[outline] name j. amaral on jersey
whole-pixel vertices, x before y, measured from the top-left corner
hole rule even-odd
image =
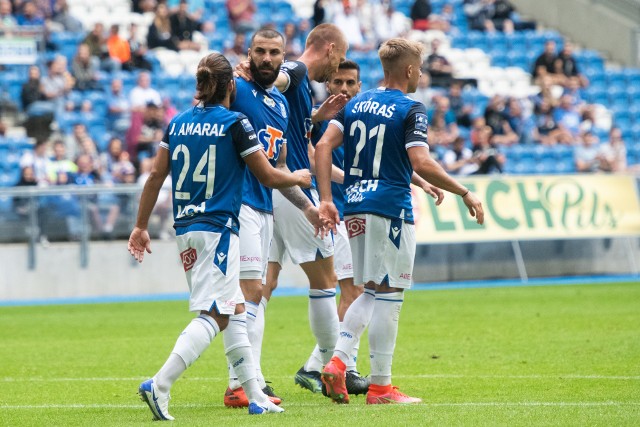
[[[186,135],[211,136],[226,136],[224,124],[212,123],[201,123],[197,122],[195,123],[192,122],[188,123],[181,123],[179,129],[177,129],[177,123],[173,123],[170,130],[169,135],[175,135],[179,136]]]

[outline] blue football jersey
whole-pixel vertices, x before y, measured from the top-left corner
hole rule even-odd
[[[427,147],[427,117],[424,105],[411,99],[399,90],[383,88],[378,88],[362,93],[351,100],[332,122],[342,129],[344,136],[344,165],[345,177],[344,181],[346,202],[344,210],[345,215],[368,213],[413,223],[410,182],[413,171],[407,152],[408,148],[418,146]]]
[[[236,78],[237,94],[236,99],[231,106],[231,110],[241,112],[248,117],[257,135],[258,139],[262,144],[270,163],[275,167],[282,145],[286,142],[285,135],[288,125],[289,108],[287,100],[275,87],[266,90],[254,82],[248,82],[241,78]],[[243,189],[242,202],[256,210],[268,213],[273,213],[272,196],[272,190],[262,185],[250,171],[246,168]]]
[[[345,199],[344,192],[344,185],[333,182],[331,184],[332,195],[333,201],[339,213],[341,220],[344,216],[344,203]],[[330,121],[323,121],[318,123],[314,123],[312,128],[311,139],[313,145],[315,146],[321,138],[325,131]],[[344,146],[342,145],[332,151],[332,164],[344,171]]]
[[[235,233],[239,232],[238,216],[242,199],[242,186],[246,167],[242,158],[262,149],[250,122],[243,114],[230,111],[220,105],[209,105],[190,108],[174,117],[167,129],[160,147],[169,150],[173,196],[174,226],[179,233],[180,228],[196,223],[207,223],[229,227]]]
[[[306,65],[298,61],[289,61],[281,66],[281,71],[287,74],[289,78],[289,83],[283,93],[289,104],[290,108],[290,124],[286,135],[287,143],[287,166],[292,171],[310,168],[308,153],[308,144],[309,144],[312,125],[311,119],[312,107],[312,94]],[[303,192],[312,200],[309,189],[303,189]]]

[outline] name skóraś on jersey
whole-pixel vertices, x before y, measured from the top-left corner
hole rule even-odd
[[[387,118],[391,118],[396,110],[396,104],[387,105],[385,104],[381,104],[375,101],[368,100],[366,101],[356,102],[351,111],[353,113],[366,113],[373,114]]]
[[[370,192],[375,192],[378,187],[378,179],[362,179],[364,180],[357,181],[353,184],[348,187],[345,191],[347,198],[347,203],[356,203],[362,201],[364,198],[364,193]]]
[[[177,123],[173,123],[169,133],[170,136],[176,135],[178,136],[187,135],[210,136],[226,136],[224,124],[212,123],[186,122],[180,124],[179,130],[177,127]]]

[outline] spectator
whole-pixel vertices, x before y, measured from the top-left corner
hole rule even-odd
[[[108,130],[116,135],[123,137],[131,124],[131,105],[128,97],[124,94],[122,80],[115,78],[111,83],[110,92],[107,96],[107,103],[108,111],[107,116]]]
[[[235,33],[232,45],[224,50],[224,55],[229,61],[232,67],[234,67],[241,62],[247,57],[246,36],[244,33]]]
[[[486,124],[492,129],[492,143],[504,145],[511,145],[518,142],[518,135],[513,130],[509,124],[507,117],[505,106],[505,100],[501,95],[496,95],[491,98],[485,110],[484,116]]]
[[[558,143],[566,144],[570,144],[573,139],[569,133],[559,128],[553,116],[553,110],[550,103],[544,99],[540,104],[536,105],[535,110],[535,120],[536,126],[533,132],[533,137],[534,141],[543,145],[554,145]]]
[[[490,18],[494,28],[501,31],[505,33],[513,33],[514,29],[514,23],[512,19],[512,15],[515,9],[509,0],[490,0],[493,4],[493,12]]]
[[[116,164],[120,159],[122,153],[125,152],[123,142],[120,138],[114,137],[109,140],[106,152],[100,153],[98,171],[99,169],[100,174],[109,174],[113,176],[113,171]]]
[[[131,64],[131,49],[127,40],[123,38],[119,35],[119,24],[112,24],[109,33],[106,43],[109,56],[113,61],[118,63],[121,69],[132,70],[133,68]]]
[[[556,122],[559,128],[571,134],[574,139],[577,137],[580,131],[580,127],[582,120],[581,116],[574,106],[573,99],[571,95],[566,94],[561,96],[559,104],[555,109],[553,114],[555,122]]]
[[[559,66],[557,65],[556,44],[554,40],[547,40],[544,45],[544,52],[535,60],[534,67],[532,74],[535,82],[540,85],[564,85],[566,78],[559,70]]]
[[[31,167],[38,185],[45,186],[48,184],[48,171],[50,159],[48,154],[49,146],[48,141],[44,140],[37,141],[33,151],[26,151],[21,157],[19,163],[21,168]]]
[[[202,46],[193,40],[194,33],[200,30],[201,26],[200,22],[191,19],[188,14],[188,5],[186,0],[180,0],[177,12],[170,16],[171,29],[172,33],[176,39],[178,50],[190,50],[199,51]]]
[[[509,100],[506,116],[509,126],[517,136],[519,144],[529,144],[533,142],[532,135],[533,137],[533,131],[535,127],[535,122],[530,114],[526,114],[520,101],[514,97]]]
[[[469,25],[472,30],[493,32],[495,31],[495,27],[491,19],[494,13],[494,7],[493,0],[464,0],[463,10],[469,22]]]
[[[161,105],[162,101],[161,97],[158,91],[151,87],[151,76],[149,72],[144,71],[139,74],[137,81],[137,85],[131,90],[129,98],[132,111],[143,111],[149,103],[156,105]]]
[[[434,145],[445,147],[452,143],[457,137],[459,133],[456,121],[455,114],[451,111],[449,99],[443,95],[436,95],[433,99],[435,106],[428,110],[427,114],[430,125],[430,134]]]
[[[205,7],[205,3],[204,0],[188,0],[185,2],[187,5],[187,15],[191,20],[200,22],[202,20]],[[177,12],[180,6],[181,0],[168,0],[167,5],[171,13]]]
[[[13,211],[17,214],[20,218],[25,219],[29,217],[31,198],[29,197],[15,197],[12,202]],[[35,176],[34,170],[32,166],[26,166],[21,169],[21,174],[20,179],[16,185],[16,186],[20,187],[27,186],[37,186],[38,182]]]
[[[441,12],[437,14],[432,13],[429,18],[431,26],[432,21],[435,25],[435,29],[440,29],[445,32],[449,32],[453,26],[455,16],[454,12],[453,5],[449,3],[447,3],[442,6]]]
[[[360,21],[354,12],[349,2],[343,2],[343,11],[335,16],[333,22],[336,25],[341,28],[345,35],[351,49],[364,51],[372,49],[372,46],[366,42],[362,31]]]
[[[163,3],[159,3],[156,9],[155,15],[151,24],[149,27],[147,37],[147,45],[149,49],[162,48],[177,51],[178,49],[176,42],[172,34],[171,22],[168,7]]]
[[[313,8],[313,14],[311,18],[312,26],[315,27],[323,23],[327,22],[327,17],[326,2],[330,0],[315,0]]]
[[[456,119],[456,123],[461,126],[467,127],[471,127],[471,114],[473,110],[473,106],[469,104],[465,104],[462,95],[462,84],[454,81],[450,86],[448,96],[450,103],[450,109],[454,112]]]
[[[28,1],[22,4],[22,13],[17,15],[16,19],[19,26],[44,26],[45,22],[42,16],[40,15],[36,4],[30,1]]]
[[[255,32],[258,28],[257,22],[255,18],[255,14],[257,9],[253,0],[226,0],[226,6],[231,26],[234,32],[239,33]]]
[[[475,173],[479,168],[478,164],[472,150],[465,146],[465,139],[459,135],[454,141],[451,146],[445,153],[442,160],[443,166],[448,173],[458,175],[469,175]]]
[[[159,223],[159,238],[163,240],[167,240],[173,231],[171,225],[173,217],[172,194],[172,188],[171,177],[167,176],[162,186],[152,213],[152,215],[158,219]],[[151,172],[153,164],[153,158],[145,158],[140,163],[140,175],[136,181],[143,187]]]
[[[75,89],[79,91],[94,90],[98,89],[98,72],[96,64],[91,58],[89,46],[83,43],[78,46],[77,53],[73,59],[71,67],[72,75],[75,80]]]
[[[65,143],[61,140],[56,140],[53,144],[53,156],[50,162],[48,163],[47,172],[49,182],[57,182],[57,177],[61,172],[69,175],[77,172],[77,165],[71,160],[68,157]]]
[[[424,70],[418,82],[418,87],[414,93],[408,94],[411,98],[422,103],[427,110],[431,109],[433,105],[433,99],[440,91],[432,89],[430,83],[431,81],[429,73]]]
[[[0,0],[0,29],[7,30],[12,28],[18,25],[16,18],[12,15],[12,3],[8,0]]]
[[[573,46],[569,41],[565,41],[563,48],[558,55],[555,64],[560,69],[555,72],[563,74],[566,78],[564,84],[568,87],[568,82],[576,80],[580,87],[587,87],[589,83],[587,78],[580,73],[575,57],[573,55]]]
[[[412,28],[416,30],[426,31],[430,29],[429,22],[429,17],[432,12],[432,8],[429,0],[415,0],[411,8],[410,13],[410,17],[412,21]]]
[[[608,141],[607,143],[601,146],[599,157],[599,167],[600,171],[618,173],[627,171],[627,152],[620,128],[614,126],[610,129]]]
[[[152,65],[145,57],[147,51],[147,47],[145,43],[139,41],[137,24],[131,22],[129,29],[129,37],[128,41],[130,49],[131,60],[130,64],[130,68],[134,70],[137,69],[142,69],[152,71]]]
[[[411,28],[411,23],[403,13],[396,11],[391,3],[382,3],[380,12],[375,14],[374,19],[374,31],[377,44],[389,39],[397,37],[401,37],[408,33]]]
[[[28,79],[22,86],[21,93],[21,100],[23,109],[28,111],[29,106],[37,102],[41,102],[47,99],[41,91],[41,77],[40,68],[35,65],[29,66]],[[51,111],[53,111],[53,105],[51,105]]]
[[[599,140],[592,132],[588,131],[583,133],[579,144],[574,151],[574,159],[577,172],[596,172],[600,167],[600,150],[598,146]]]
[[[81,122],[77,122],[73,124],[71,134],[67,134],[65,137],[65,144],[68,154],[71,159],[76,158],[81,148],[83,140],[91,138],[88,132],[85,124]]]
[[[146,107],[140,132],[137,140],[136,149],[136,159],[140,161],[145,158],[154,157],[159,143],[162,139],[165,128],[164,110],[160,105],[149,102]]]
[[[67,0],[55,0],[55,3],[53,7],[53,11],[52,22],[59,26],[59,31],[63,31],[72,32],[78,33],[83,31],[83,27],[81,22],[77,18],[73,16],[69,12],[69,8]]]
[[[114,61],[109,55],[105,34],[104,25],[98,22],[94,24],[92,31],[88,34],[82,42],[88,45],[92,57],[96,58],[100,65],[100,69],[104,71],[111,72],[120,71],[120,64],[118,61]]]
[[[383,4],[379,4],[376,2],[372,2],[365,0],[356,0],[355,7],[352,7],[352,11],[356,16],[360,24],[360,29],[364,39],[368,43],[372,45],[372,48],[379,45],[373,41],[377,40],[374,33],[374,17],[379,14],[383,14],[382,9]],[[351,2],[345,2],[347,3],[354,4]]]
[[[453,77],[452,78],[453,68],[447,59],[439,53],[439,49],[441,42],[438,38],[432,40],[431,45],[431,53],[427,58],[425,62],[427,71],[428,71],[431,77],[432,86],[445,87],[449,87],[452,81]]]
[[[64,98],[71,90],[74,86],[75,82],[74,79],[67,70],[67,58],[61,55],[58,55],[48,63],[48,74],[41,79],[41,91],[46,99],[55,105],[56,110],[62,110],[64,102]]]
[[[478,130],[476,142],[473,148],[474,158],[478,165],[478,169],[473,174],[481,174],[502,173],[506,158],[498,149],[496,145],[493,141],[494,139],[492,130],[490,126],[485,126]]]
[[[295,60],[301,55],[304,46],[301,42],[297,35],[297,28],[294,22],[287,22],[284,27],[283,35],[285,36],[285,60]]]

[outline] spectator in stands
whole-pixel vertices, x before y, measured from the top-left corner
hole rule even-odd
[[[41,91],[41,77],[40,68],[35,65],[29,66],[28,76],[28,80],[22,85],[21,96],[22,107],[24,110],[28,110],[29,106],[34,103],[40,101],[45,101],[46,98]],[[51,109],[53,112],[53,105],[51,105]]]
[[[71,68],[71,73],[75,80],[75,89],[79,91],[94,90],[98,89],[98,70],[95,61],[92,61],[88,44],[81,43],[78,47],[77,52],[72,61]]]
[[[167,176],[158,195],[158,198],[152,212],[153,216],[157,217],[159,221],[159,227],[160,233],[159,238],[163,240],[167,240],[173,231],[171,226],[173,217],[172,196],[172,188],[171,177]],[[151,173],[154,159],[152,158],[142,159],[140,163],[140,175],[137,181],[139,185],[143,186]]]
[[[418,87],[414,93],[408,94],[408,96],[417,101],[421,102],[425,107],[428,111],[433,105],[433,100],[434,96],[440,93],[439,91],[431,88],[431,83],[429,72],[423,71],[418,83]]]
[[[31,1],[27,1],[22,4],[22,13],[18,14],[16,19],[19,26],[42,26],[46,23],[41,15],[40,15],[36,4]]]
[[[431,54],[426,58],[425,65],[426,71],[428,71],[431,77],[432,86],[443,87],[449,87],[452,81],[453,77],[452,78],[453,69],[449,61],[444,56],[439,53],[439,48],[442,42],[436,38],[431,41]]]
[[[513,130],[509,124],[506,111],[505,100],[501,95],[495,95],[490,100],[485,110],[484,116],[486,124],[492,129],[492,143],[504,145],[511,145],[517,143],[519,139],[517,134]]]
[[[492,0],[493,6],[493,12],[490,18],[494,28],[509,34],[514,32],[514,24],[512,17],[515,9],[509,0]]]
[[[313,13],[311,19],[312,26],[315,27],[323,23],[327,22],[327,14],[326,5],[325,5],[328,0],[315,0],[313,7]]]
[[[67,58],[61,55],[58,55],[48,63],[48,74],[41,79],[41,91],[44,95],[47,101],[52,102],[55,106],[57,111],[63,109],[64,98],[71,90],[74,87],[75,81],[71,74],[67,71]]]
[[[563,48],[557,56],[555,65],[560,69],[555,71],[563,74],[566,78],[564,85],[568,87],[568,82],[576,80],[581,87],[587,87],[589,83],[587,78],[580,73],[577,63],[577,61],[573,55],[573,45],[569,42],[565,40]]]
[[[559,70],[558,59],[556,53],[556,43],[552,40],[547,40],[544,45],[544,51],[535,61],[532,74],[535,82],[540,85],[564,85],[566,78]]]
[[[607,144],[602,144],[599,155],[599,167],[600,171],[618,173],[627,171],[627,152],[625,143],[622,137],[622,133],[620,128],[613,126],[610,130]]]
[[[187,8],[187,15],[191,20],[199,22],[202,21],[203,16],[205,7],[205,3],[204,0],[186,0]],[[167,5],[171,13],[176,13],[180,6],[180,0],[168,0]]]
[[[201,23],[190,18],[188,12],[188,5],[186,0],[180,0],[177,12],[170,16],[171,30],[176,40],[176,44],[179,50],[191,50],[198,51],[201,49],[201,45],[194,41],[194,33],[200,30],[201,26]]]
[[[362,30],[359,18],[354,12],[349,2],[348,1],[343,3],[343,7],[342,12],[337,14],[333,19],[333,23],[343,30],[350,48],[355,50],[366,51],[370,50],[373,46],[365,40]]]
[[[480,168],[472,150],[465,146],[465,139],[459,135],[454,141],[449,149],[445,153],[442,160],[443,167],[448,173],[456,175],[469,175],[474,173]]]
[[[131,59],[130,64],[130,68],[134,70],[137,69],[142,69],[150,71],[153,69],[152,65],[145,57],[148,50],[145,42],[140,42],[138,35],[138,27],[136,23],[131,23],[129,29],[129,34],[128,43],[129,43]]]
[[[566,94],[561,96],[559,104],[555,109],[553,114],[555,122],[556,122],[559,128],[571,134],[574,138],[577,137],[580,131],[580,126],[582,121],[582,117],[573,104],[573,99],[571,95]]]
[[[558,143],[566,144],[570,144],[573,139],[570,133],[565,130],[559,128],[553,116],[553,109],[551,105],[547,100],[544,100],[535,106],[535,120],[536,126],[533,131],[533,140],[537,143],[544,145],[554,145]]]
[[[131,49],[127,40],[119,35],[120,29],[119,24],[113,24],[110,28],[109,35],[106,41],[108,54],[111,59],[119,64],[120,68],[131,71],[133,68],[131,62]]]
[[[287,22],[284,27],[283,35],[285,36],[285,60],[296,60],[301,54],[303,50],[304,46],[297,35],[298,30],[294,22]]]
[[[472,30],[493,32],[495,31],[495,27],[491,19],[494,13],[494,7],[493,0],[464,0],[463,10],[469,22],[469,25]]]
[[[432,98],[435,105],[427,111],[428,121],[430,125],[430,137],[434,145],[446,147],[453,142],[458,135],[459,131],[456,122],[455,114],[451,111],[449,99],[444,95],[437,95]]]
[[[600,166],[600,149],[598,146],[599,142],[597,137],[592,132],[588,131],[582,134],[579,142],[574,151],[574,159],[577,172],[595,172],[599,170]]]
[[[224,56],[227,58],[231,65],[233,67],[245,60],[247,56],[246,37],[245,33],[235,33],[232,45],[224,50]]]
[[[226,7],[233,32],[240,33],[255,32],[259,27],[255,18],[255,14],[257,10],[256,6],[253,0],[226,0]]]
[[[164,2],[160,3],[157,3],[156,0],[132,0],[132,10],[134,13],[145,14],[151,14],[155,12],[156,6],[160,4],[164,4]]]
[[[171,22],[168,7],[163,3],[159,3],[156,9],[155,15],[151,24],[149,27],[147,37],[147,45],[149,49],[162,48],[177,51],[178,49],[176,42],[172,34]]]
[[[12,202],[13,212],[15,212],[20,218],[25,219],[29,217],[31,198],[29,197],[15,197]],[[16,185],[16,186],[20,187],[27,186],[37,186],[38,184],[33,168],[34,167],[28,166],[21,168],[21,174],[20,179]]]
[[[123,142],[120,138],[112,137],[109,141],[107,146],[107,150],[99,155],[99,164],[98,169],[101,174],[107,173],[113,176],[113,169],[116,164],[120,159],[122,153],[125,152]]]
[[[15,17],[12,13],[12,3],[8,0],[0,0],[0,29],[7,30],[12,28],[18,25],[18,23]]]
[[[20,159],[19,163],[21,168],[32,167],[36,181],[41,186],[46,186],[48,183],[48,171],[50,159],[48,154],[49,148],[49,144],[47,140],[38,140],[35,145],[33,151],[26,151]]]
[[[124,94],[122,80],[118,79],[113,79],[110,86],[110,91],[107,96],[107,116],[108,122],[107,129],[112,133],[123,138],[131,123],[131,106],[129,98]]]
[[[58,31],[64,31],[78,33],[83,31],[83,27],[81,22],[75,17],[69,13],[69,8],[67,0],[56,0],[53,9],[52,22],[59,26]]]
[[[55,140],[53,144],[53,156],[47,166],[48,182],[57,182],[59,174],[64,173],[68,175],[74,174],[77,170],[77,165],[72,160],[68,158],[66,146],[64,140]]]
[[[462,84],[454,81],[451,85],[447,96],[450,102],[450,109],[454,112],[456,119],[456,123],[461,126],[467,127],[471,127],[471,114],[473,110],[473,106],[464,102],[462,95]]]
[[[410,17],[412,21],[412,28],[416,30],[426,31],[427,30],[438,30],[446,32],[450,31],[450,24],[446,21],[440,18],[438,15],[432,14],[432,7],[429,0],[415,0],[410,11]]]
[[[506,158],[499,150],[496,143],[492,141],[496,138],[494,138],[492,130],[490,126],[485,126],[478,130],[476,140],[473,147],[474,158],[478,165],[478,169],[473,174],[481,174],[502,173]]]
[[[65,145],[69,155],[72,159],[77,157],[82,145],[82,143],[85,139],[89,139],[91,138],[88,132],[87,128],[85,124],[81,122],[75,122],[72,127],[72,133],[65,135]]]
[[[158,91],[151,87],[151,76],[149,72],[144,71],[139,74],[137,81],[137,85],[131,90],[129,98],[132,111],[144,111],[148,104],[151,103],[155,105],[161,105],[162,101],[161,97]]]
[[[381,10],[373,18],[374,23],[373,27],[376,41],[376,45],[384,41],[392,38],[405,36],[411,28],[411,22],[403,13],[396,11],[391,3],[383,2],[380,6]]]
[[[510,127],[517,136],[519,144],[528,144],[532,143],[533,130],[535,127],[535,123],[532,116],[524,111],[521,101],[515,98],[510,98],[508,102],[508,107],[506,110],[506,115],[507,121]]]
[[[157,146],[163,138],[163,134],[166,127],[164,116],[164,111],[161,105],[150,102],[146,107],[140,132],[137,140],[136,149],[136,158],[138,162],[145,158],[154,157],[157,149]]]
[[[454,12],[453,5],[449,3],[447,3],[442,6],[440,13],[436,14],[432,13],[430,16],[430,21],[436,22],[438,26],[440,26],[441,30],[445,32],[449,32],[452,28],[454,24],[454,20],[455,16]]]
[[[119,71],[121,67],[119,62],[112,59],[109,55],[105,34],[104,25],[98,22],[94,24],[92,31],[88,34],[82,42],[88,45],[90,49],[91,55],[94,58],[99,62],[101,70],[111,72]]]

